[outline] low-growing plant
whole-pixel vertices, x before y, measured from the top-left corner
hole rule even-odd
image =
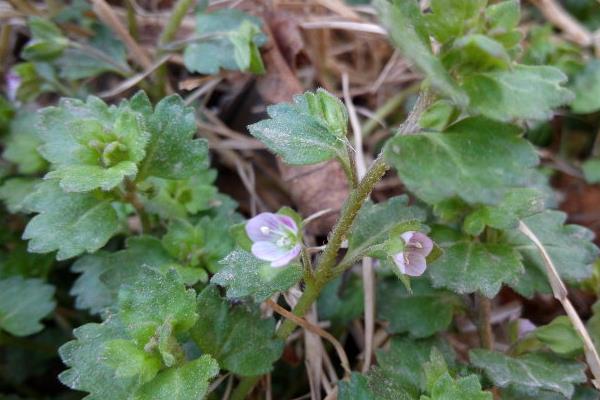
[[[309,391],[311,398],[343,399],[599,399],[600,360],[593,341],[600,337],[598,302],[585,326],[568,292],[598,293],[598,253],[592,230],[567,222],[541,163],[535,140],[559,107],[579,115],[600,111],[599,62],[585,60],[585,50],[564,41],[546,27],[523,28],[519,0],[432,0],[423,7],[413,0],[375,0],[378,19],[400,55],[420,73],[419,91],[405,119],[383,141],[371,161],[363,154],[360,124],[347,90],[345,102],[323,88],[296,94],[290,101],[267,106],[265,117],[247,126],[249,134],[290,167],[338,162],[349,189],[332,229],[319,244],[307,228],[332,210],[305,216],[289,206],[244,213],[216,181],[209,155],[214,136],[202,130],[206,117],[194,101],[211,87],[186,99],[170,92],[167,59],[182,52],[183,66],[191,73],[217,75],[227,70],[261,75],[270,69],[260,50],[272,51],[272,34],[260,17],[235,9],[197,7],[196,30],[183,40],[175,35],[195,1],[176,1],[154,49],[155,66],[127,55],[138,48],[134,2],[128,2],[129,30],[104,0],[57,9],[50,18],[40,17],[42,4],[13,1],[18,14],[27,15],[29,38],[20,51],[20,60],[6,73],[6,97],[0,101],[0,128],[3,132],[0,197],[5,204],[0,265],[0,389],[10,398],[47,398],[32,381],[37,376],[56,372],[55,349],[64,365],[57,379],[71,389],[54,398],[119,399],[213,399],[276,398],[293,398]],[[557,300],[564,314],[536,327],[530,320],[497,315],[501,294],[512,299]],[[403,183],[403,192],[375,200],[372,194],[386,175]],[[600,181],[596,151],[582,166],[582,175],[591,183]],[[98,88],[107,76],[118,79],[120,85],[102,93]],[[349,27],[384,32],[373,23],[347,23]],[[334,9],[355,10],[340,2],[324,2]],[[303,330],[304,346],[292,341]],[[9,37],[11,25],[1,29]],[[244,172],[238,158],[234,167]]]

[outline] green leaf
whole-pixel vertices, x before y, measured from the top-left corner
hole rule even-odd
[[[265,262],[257,259],[252,254],[240,249],[236,249],[221,261],[222,269],[212,277],[211,283],[226,287],[227,291],[226,293],[228,298],[236,299],[250,296],[257,302],[261,302],[272,296],[275,293],[287,290],[299,281],[302,276],[302,267],[298,264],[294,263],[282,268],[275,268],[271,267],[269,262]]]
[[[547,325],[539,327],[534,331],[535,337],[545,344],[554,352],[558,354],[567,356],[579,354],[583,351],[583,343],[574,328],[572,324],[567,316],[559,316]]]
[[[86,251],[93,252],[104,246],[110,238],[120,230],[120,222],[116,212],[111,203],[112,199],[103,194],[94,192],[86,193],[67,193],[63,192],[56,181],[45,181],[37,186],[37,190],[25,199],[26,208],[39,214],[30,220],[23,234],[23,239],[29,239],[29,251],[36,253],[45,253],[58,250],[56,260],[64,260],[78,255]]]
[[[405,338],[393,338],[389,350],[385,351],[380,350],[376,352],[377,357],[380,367],[379,372],[369,376],[370,387],[375,390],[380,390],[377,388],[380,384],[383,387],[391,385],[385,381],[388,380],[394,382],[396,388],[401,387],[403,390],[405,398],[418,398],[419,393],[427,391],[427,382],[423,367],[425,363],[429,360],[432,349],[437,348],[443,352],[446,361],[452,362],[454,358],[451,348],[439,338],[432,338],[424,340],[412,340]],[[395,398],[391,396],[388,399],[392,400]]]
[[[561,394],[568,398],[572,397],[574,390],[574,383],[581,383],[586,381],[585,366],[580,363],[563,359],[548,353],[530,353],[520,357],[510,357],[501,353],[480,349],[469,351],[471,363],[485,371],[487,377],[497,386],[503,388],[511,386],[517,386],[529,394],[534,395],[543,390],[553,391]]]
[[[175,258],[184,265],[197,268],[204,267],[215,273],[220,268],[218,262],[226,256],[234,249],[235,245],[234,239],[229,233],[229,228],[232,222],[227,216],[219,215],[214,218],[207,217],[203,217],[194,225],[186,220],[180,219],[174,220],[169,226],[167,233],[163,236],[162,241],[164,248]]]
[[[473,212],[467,216],[463,224],[463,230],[470,235],[477,236],[481,234],[486,226],[501,230],[514,229],[517,227],[519,219],[523,218],[542,211],[544,208],[544,194],[535,189],[521,188],[508,190],[504,197],[498,205],[494,206],[480,206]]]
[[[369,383],[366,377],[356,372],[352,372],[350,381],[343,381],[338,382],[339,393],[338,396],[338,400],[378,400],[369,388]]]
[[[54,309],[56,304],[53,298],[55,288],[39,279],[25,279],[17,276],[0,280],[0,329],[16,336],[26,336],[40,331],[44,328],[40,321]]]
[[[479,73],[466,76],[464,82],[463,87],[470,99],[470,104],[473,110],[489,118],[501,121],[510,121],[516,119],[525,119],[546,120],[551,118],[553,109],[568,104],[573,98],[572,93],[561,85],[567,81],[567,77],[560,69],[549,66],[537,66],[515,65],[512,69]]]
[[[591,113],[600,110],[600,99],[594,94],[600,92],[600,61],[594,59],[589,61],[582,72],[576,75],[573,84],[571,88],[575,94],[575,98],[571,104],[571,108],[573,112],[583,114]]]
[[[14,214],[26,211],[25,206],[25,199],[29,194],[33,192],[36,185],[40,183],[41,180],[37,178],[32,178],[19,177],[7,179],[0,187],[0,198],[5,204],[9,212]]]
[[[486,5],[487,0],[432,0],[430,6],[432,12],[426,16],[427,27],[433,36],[442,44],[461,36],[466,31],[475,25],[480,14]]]
[[[140,92],[131,99],[131,107],[144,115],[150,135],[150,139],[146,151],[146,156],[140,168],[139,180],[142,180],[149,176],[153,176],[168,179],[185,179],[201,173],[208,167],[208,147],[206,139],[194,139],[197,130],[195,117],[193,108],[186,106],[179,95],[171,95],[161,100],[156,106],[152,114],[150,103],[145,93]]]
[[[27,243],[23,241],[19,241],[15,243],[10,243],[11,248],[6,257],[0,260],[0,279],[15,276],[20,276],[24,278],[41,278],[46,280],[54,264],[54,254],[37,254],[27,252]]]
[[[117,38],[108,27],[99,23],[94,23],[89,29],[94,33],[85,46],[92,48],[105,54],[113,61],[111,62],[102,58],[92,56],[89,51],[83,50],[79,48],[67,48],[62,55],[56,62],[59,68],[61,77],[67,80],[71,81],[95,77],[106,72],[112,72],[121,73],[129,69],[127,62],[127,55],[125,47],[122,41]]]
[[[129,339],[119,321],[112,317],[100,324],[90,323],[73,330],[74,339],[60,347],[59,352],[62,361],[70,368],[59,375],[59,380],[64,384],[72,389],[91,393],[84,399],[89,400],[126,399],[139,383],[134,377],[117,377],[114,369],[108,365],[99,361],[103,359],[107,345],[110,341],[120,339]]]
[[[220,68],[231,70],[247,70],[254,73],[262,73],[264,69],[258,48],[266,42],[266,36],[260,31],[261,21],[255,17],[236,9],[229,9],[225,8],[208,13],[198,13],[196,19],[196,28],[198,35],[198,42],[191,44],[184,49],[184,64],[189,71],[210,75],[218,74]]]
[[[22,50],[21,56],[27,60],[42,61],[48,61],[54,59],[59,56],[68,45],[69,41],[66,37],[64,37],[58,27],[53,23],[47,19],[40,17],[30,17],[28,21],[28,26],[31,32],[31,39]]]
[[[583,171],[586,181],[591,184],[600,183],[600,159],[589,159],[584,162],[582,166]]]
[[[283,350],[283,340],[273,339],[275,330],[275,322],[273,318],[261,319],[260,312],[256,306],[249,308],[243,305],[232,306],[225,300],[220,297],[218,289],[214,286],[210,285],[203,290],[198,297],[198,310],[201,315],[191,332],[192,338],[203,352],[209,354],[216,359],[221,367],[237,375],[246,376],[254,376],[266,374],[272,370],[274,362],[280,357]]]
[[[261,74],[265,72],[264,64],[263,64],[258,47],[254,41],[254,37],[261,34],[261,31],[259,26],[247,20],[244,20],[236,31],[232,31],[229,36],[229,38],[234,48],[234,59],[239,69],[243,71],[248,71],[257,74]]]
[[[356,219],[348,236],[348,250],[344,260],[355,260],[379,247],[389,240],[399,239],[401,234],[409,230],[419,230],[426,217],[424,210],[416,206],[408,206],[408,196],[397,196],[379,204],[367,203],[362,207]]]
[[[30,112],[20,111],[11,122],[9,135],[6,140],[2,157],[17,166],[17,171],[22,174],[33,174],[44,171],[47,166],[47,162],[42,158],[37,149],[42,143],[36,131],[36,119]]]
[[[515,282],[523,271],[520,254],[511,246],[505,243],[497,243],[493,244],[476,241],[463,237],[450,240],[440,238],[442,232],[434,231],[433,238],[441,247],[444,251],[440,258],[431,264],[428,269],[430,276],[435,287],[444,287],[460,294],[479,292],[492,299],[499,291],[503,283]]]
[[[333,280],[326,285],[321,292],[318,299],[318,314],[320,319],[330,321],[334,327],[344,327],[353,320],[358,318],[364,313],[364,293],[362,280],[352,276],[348,279],[343,279],[340,277]]]
[[[442,93],[452,99],[457,105],[462,106],[467,104],[468,100],[463,92],[453,80],[442,64],[432,53],[430,40],[425,21],[416,2],[396,0],[391,3],[386,0],[377,0],[375,4],[382,24],[388,29],[392,41],[402,54],[423,71],[434,87]]]
[[[248,126],[250,133],[265,144],[272,151],[283,158],[286,163],[293,165],[301,165],[318,163],[337,157],[341,160],[347,160],[346,143],[341,128],[343,124],[340,115],[345,115],[345,110],[340,106],[336,108],[334,101],[322,89],[314,93],[308,92],[294,97],[294,103],[284,103],[270,106],[266,109],[271,118]]]
[[[458,117],[459,112],[450,101],[442,99],[435,102],[424,111],[421,115],[418,123],[421,128],[442,131]]]
[[[118,107],[109,107],[100,99],[90,96],[85,103],[75,99],[61,99],[58,107],[48,107],[40,111],[39,125],[40,136],[44,143],[40,150],[42,155],[53,164],[53,170],[47,174],[46,178],[59,178],[61,187],[67,192],[85,192],[98,188],[107,191],[119,185],[126,177],[134,178],[138,171],[137,165],[144,157],[146,144],[149,136],[140,114],[133,112],[125,101]]]
[[[455,379],[451,376],[443,356],[435,347],[431,352],[430,361],[424,365],[429,396],[422,395],[419,400],[460,400],[464,399],[475,400],[492,400],[493,396],[491,392],[482,391],[481,385],[479,379],[476,375],[472,375]]]
[[[401,234],[410,230],[420,230],[423,222],[426,216],[424,210],[416,206],[408,206],[408,196],[396,196],[380,204],[366,203],[359,212],[348,236],[348,250],[344,258],[347,261],[357,259],[362,256],[384,246],[386,241],[399,239]],[[388,253],[383,256],[387,257]]]
[[[218,374],[219,370],[217,362],[208,355],[204,355],[197,359],[186,363],[180,367],[167,369],[161,372],[151,381],[143,386],[132,396],[132,400],[180,400],[203,399],[208,389],[210,380]]]
[[[495,204],[503,196],[507,189],[517,186],[525,186],[524,171],[536,165],[538,158],[531,144],[519,136],[519,128],[480,118],[468,118],[449,127],[445,133],[426,132],[416,135],[405,135],[397,136],[389,140],[385,149],[385,158],[396,168],[401,179],[408,189],[427,203],[434,204],[457,196],[469,203]]]
[[[160,358],[156,354],[139,349],[133,341],[121,339],[108,341],[105,345],[105,350],[103,353],[104,362],[115,370],[115,375],[120,378],[138,377],[138,382],[142,384],[152,380],[156,375],[162,366]]]
[[[473,72],[482,72],[487,70],[504,69],[509,68],[511,61],[508,53],[502,44],[485,35],[479,34],[469,34],[454,41],[452,48],[444,55],[443,59],[444,65],[448,68],[458,68],[462,73],[466,75]]]
[[[600,349],[600,301],[596,301],[592,307],[592,314],[591,318],[587,322],[587,328],[593,341],[595,345],[596,349]]]
[[[218,191],[216,187],[213,183],[216,178],[216,171],[211,169],[207,169],[187,179],[181,180],[174,180],[151,177],[147,179],[138,186],[139,190],[142,191],[142,200],[144,203],[144,207],[148,212],[156,214],[165,219],[182,218],[204,211],[210,210],[219,204]]]
[[[194,324],[198,317],[196,310],[195,291],[191,289],[186,289],[176,272],[171,270],[165,276],[151,268],[143,267],[144,273],[135,284],[122,286],[119,292],[119,316],[125,326],[126,331],[140,343],[147,343],[161,325],[166,322],[172,326],[173,333],[176,334],[188,331]]]
[[[505,0],[489,6],[485,11],[485,17],[491,29],[509,31],[517,27],[520,19],[520,4],[519,0]]]
[[[454,310],[460,306],[460,299],[448,291],[433,289],[428,281],[424,278],[411,279],[411,294],[403,285],[396,281],[384,280],[378,286],[377,307],[378,317],[389,322],[387,329],[390,333],[402,333],[407,332],[411,337],[421,338],[431,336],[448,328],[452,320]]]
[[[564,225],[567,216],[563,212],[548,210],[523,219],[523,221],[539,239],[547,251],[554,263],[560,276],[568,282],[577,282],[589,277],[592,272],[592,264],[600,252],[593,242],[594,234],[586,228],[576,225]],[[530,298],[536,291],[549,292],[544,263],[539,251],[526,236],[516,230],[506,233],[505,241],[521,253],[526,272],[527,273],[512,286],[521,294]]]

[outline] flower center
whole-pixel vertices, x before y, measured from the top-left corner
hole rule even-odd
[[[262,226],[259,228],[261,233],[265,235],[269,234],[271,231],[271,229],[267,226]]]

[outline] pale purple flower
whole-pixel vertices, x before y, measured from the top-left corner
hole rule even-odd
[[[251,250],[252,254],[259,259],[271,262],[271,267],[282,267],[287,265],[295,258],[299,255],[302,247],[299,240],[299,230],[297,225],[293,219],[289,216],[265,212],[259,214],[248,221],[245,228],[248,236],[253,242]]]
[[[16,101],[17,92],[21,84],[21,80],[20,76],[13,71],[8,71],[5,76],[6,86],[6,91],[8,99],[12,102]]]
[[[392,259],[399,269],[401,273],[411,276],[421,276],[424,272],[426,268],[426,258],[431,252],[433,248],[433,243],[431,239],[423,233],[415,231],[409,231],[402,234],[401,237],[405,244],[404,250],[392,256]]]
[[[518,338],[520,339],[524,337],[529,333],[533,331],[537,328],[535,324],[534,324],[528,319],[520,318],[517,320],[517,324]]]

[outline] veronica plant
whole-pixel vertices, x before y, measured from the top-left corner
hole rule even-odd
[[[307,359],[313,360],[314,334],[329,340],[339,356],[346,377],[326,383],[338,399],[470,399],[491,400],[496,394],[504,399],[595,399],[599,394],[587,383],[588,375],[598,378],[591,342],[582,333],[582,324],[573,324],[565,287],[597,280],[593,265],[599,253],[589,229],[565,223],[567,215],[551,208],[556,204],[534,146],[524,133],[576,98],[575,109],[593,110],[581,92],[587,78],[575,85],[577,97],[565,86],[567,75],[554,65],[540,65],[534,51],[522,52],[521,5],[517,0],[432,0],[424,11],[412,0],[374,1],[380,20],[396,48],[424,77],[413,109],[359,176],[356,164],[363,161],[349,140],[349,110],[335,95],[321,88],[296,95],[288,102],[268,106],[265,118],[248,126],[248,132],[287,165],[302,166],[331,161],[341,164],[349,190],[336,222],[320,247],[303,233],[311,218],[286,207],[243,218],[233,200],[216,189],[216,171],[209,168],[208,143],[197,130],[199,115],[176,94],[153,101],[143,90],[113,105],[93,95],[81,100],[79,83],[65,87],[52,75],[72,50],[101,61],[110,52],[112,63],[64,70],[61,80],[80,81],[110,70],[125,78],[132,74],[121,45],[92,42],[80,43],[66,37],[57,25],[40,17],[29,20],[32,37],[21,52],[26,61],[15,67],[9,94],[25,103],[46,91],[72,95],[34,113],[14,110],[10,102],[0,101],[3,158],[11,169],[1,170],[0,196],[13,221],[0,236],[7,244],[0,254],[0,343],[33,343],[33,348],[49,348],[42,321],[50,314],[60,328],[98,318],[73,330],[54,343],[66,368],[58,377],[65,386],[86,393],[87,399],[213,399],[222,394],[236,400],[246,399],[265,373],[277,394],[289,386],[276,381],[287,374],[299,381],[293,366],[297,346],[287,341],[299,324],[310,332],[305,337]],[[188,70],[213,75],[222,70],[264,72],[260,49],[266,39],[260,19],[237,10],[200,11],[195,36],[185,42],[183,61]],[[567,308],[569,318],[559,317],[545,325],[517,320],[507,325],[505,346],[494,349],[490,304],[502,289],[527,298],[552,292]],[[351,337],[349,323],[364,314],[389,338],[370,355],[371,342],[352,365],[338,340]],[[156,47],[159,55],[182,47],[173,37],[194,1],[178,0]],[[461,358],[451,348],[456,314],[475,321],[480,338],[461,345]],[[375,202],[370,195],[385,175],[401,181],[406,193]],[[69,294],[75,299],[76,318],[55,305]],[[164,65],[144,84],[161,84],[151,95],[164,91]],[[310,312],[330,320],[329,333],[304,317]],[[599,338],[597,304],[587,327]],[[67,267],[76,277],[72,287],[63,286]],[[328,378],[338,373],[333,362],[327,368]],[[96,40],[103,29],[90,21]],[[12,350],[6,358],[23,359],[22,354]],[[37,75],[44,74],[47,85],[41,87]],[[375,284],[369,285],[372,264]]]

